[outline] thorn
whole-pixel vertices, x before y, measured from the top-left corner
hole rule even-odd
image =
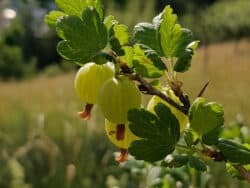
[[[207,82],[203,87],[197,96],[198,97],[202,97],[202,96],[204,93],[206,89],[210,82],[211,81],[207,81]]]

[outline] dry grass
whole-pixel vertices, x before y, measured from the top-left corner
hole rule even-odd
[[[69,74],[52,78],[41,77],[31,80],[20,82],[0,83],[0,126],[1,132],[12,135],[13,143],[17,143],[21,144],[35,131],[39,129],[45,130],[48,135],[56,141],[60,141],[63,136],[68,135],[65,132],[67,127],[73,127],[77,132],[77,134],[82,135],[83,131],[94,131],[92,130],[105,131],[101,129],[93,129],[95,124],[103,122],[102,116],[98,115],[93,115],[92,120],[88,122],[88,126],[84,125],[87,124],[79,118],[77,112],[81,110],[84,104],[81,102],[75,94],[73,82],[74,78],[74,73]]]
[[[200,49],[198,53],[193,62],[191,69],[180,78],[185,82],[184,88],[191,96],[193,100],[197,94],[204,84],[210,79],[210,83],[204,95],[209,101],[216,101],[220,103],[224,106],[225,110],[225,115],[227,122],[234,120],[237,113],[241,113],[247,122],[250,122],[250,100],[249,102],[250,91],[250,41],[245,40],[236,44],[232,42],[228,43],[213,45],[208,48],[208,58],[206,57],[204,48]]]
[[[206,81],[210,79],[210,84],[204,96],[210,101],[216,101],[222,104],[225,108],[225,113],[227,121],[230,121],[234,119],[237,113],[242,113],[246,120],[250,123],[250,103],[249,99],[250,93],[250,89],[249,85],[250,81],[250,42],[245,40],[237,44],[237,48],[234,43],[227,43],[210,46],[208,49],[209,56],[207,64],[204,63],[204,49],[201,48],[198,52],[189,71],[183,75],[180,75],[181,80],[185,83],[184,90],[194,99],[197,94]],[[73,121],[76,119],[76,113],[81,108],[82,104],[75,95],[73,84],[74,74],[65,75],[53,78],[40,77],[36,79],[28,81],[13,83],[0,83],[0,99],[1,103],[0,108],[0,125],[9,126],[14,120],[16,124],[24,118],[23,114],[29,117],[35,117],[54,114],[55,118],[60,118],[61,116],[62,121]],[[100,118],[99,116],[95,118]]]

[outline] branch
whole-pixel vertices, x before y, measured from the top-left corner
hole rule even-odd
[[[235,169],[237,169],[241,176],[250,183],[250,174],[243,166],[239,165],[233,165]]]
[[[113,51],[109,51],[108,53],[113,59],[116,63],[120,65],[121,71],[124,74],[132,80],[136,81],[140,84],[139,86],[140,92],[141,90],[144,94],[155,95],[159,97],[170,104],[171,105],[185,114],[188,115],[189,107],[189,105],[186,105],[182,106],[178,104],[172,99],[164,94],[164,93],[160,91],[155,88],[149,83],[139,75],[135,74],[132,69],[127,66],[127,64],[120,60],[119,56]]]
[[[184,107],[186,106],[181,106],[174,101],[174,100],[167,96],[162,92],[158,90],[151,85],[144,79],[138,75],[136,74],[126,74],[129,78],[138,82],[141,84],[140,90],[144,92],[145,94],[154,95],[158,96],[159,97],[182,112],[187,115],[188,115],[188,108]]]
[[[211,149],[207,149],[202,151],[203,154],[209,157],[215,161],[226,161],[226,160],[222,152],[218,152],[210,150]],[[247,171],[243,166],[239,165],[233,165],[233,166],[237,171],[238,169],[239,174],[246,180],[250,183],[250,172]]]

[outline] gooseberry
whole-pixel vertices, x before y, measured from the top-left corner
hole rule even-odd
[[[85,110],[82,112],[80,112],[80,116],[85,119],[89,117],[93,104],[96,104],[98,100],[98,95],[101,87],[104,82],[114,76],[114,67],[112,63],[108,63],[101,65],[96,64],[93,62],[89,62],[81,67],[77,73],[75,79],[74,83],[76,92],[79,97],[82,101],[86,103]]]
[[[188,117],[188,116],[183,113],[170,104],[159,97],[157,96],[153,96],[149,102],[147,106],[147,110],[148,110],[153,113],[155,113],[154,108],[158,103],[162,103],[165,104],[176,117],[178,119],[180,126],[180,131],[182,132],[186,127],[189,122]],[[166,88],[164,92],[167,96],[174,100],[177,104],[182,105],[183,105],[180,100],[174,93],[170,88]]]
[[[139,139],[139,137],[135,136],[131,131],[129,128],[128,123],[123,124],[119,124],[113,123],[105,119],[105,130],[108,137],[111,142],[120,149],[120,155],[115,159],[120,162],[125,162],[123,161],[127,160],[127,150],[131,143],[134,141]]]
[[[124,76],[118,76],[120,77],[110,79],[105,82],[102,87],[99,94],[99,101],[98,103],[105,118],[112,122],[119,124],[122,124],[127,122],[127,114],[130,109],[135,108],[139,108],[141,104],[141,94],[134,82]]]

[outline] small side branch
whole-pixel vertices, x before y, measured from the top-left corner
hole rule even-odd
[[[235,169],[237,169],[241,176],[245,179],[250,183],[250,174],[243,166],[239,165],[233,165]]]
[[[154,95],[158,96],[159,97],[182,112],[187,115],[188,115],[188,108],[184,107],[186,106],[181,106],[174,101],[174,100],[167,96],[165,94],[158,90],[148,83],[148,82],[138,75],[134,74],[126,74],[129,78],[136,81],[140,84],[141,84],[141,91],[145,93],[145,94]]]
[[[220,152],[213,151],[209,149],[205,149],[207,150],[203,150],[202,152],[204,155],[209,157],[215,161],[226,161],[226,160],[223,154]],[[243,166],[239,165],[233,165],[233,166],[237,171],[238,169],[239,174],[246,180],[250,183],[250,172],[246,170]]]
[[[146,94],[153,95],[155,95],[159,97],[165,101],[185,114],[188,115],[189,107],[190,106],[186,105],[182,106],[178,104],[173,100],[160,91],[153,87],[153,86],[140,76],[134,73],[133,70],[128,67],[127,64],[120,60],[119,56],[113,51],[109,51],[108,53],[113,59],[116,63],[120,65],[121,71],[121,72],[132,80],[136,81],[140,84],[139,87],[140,91]]]

